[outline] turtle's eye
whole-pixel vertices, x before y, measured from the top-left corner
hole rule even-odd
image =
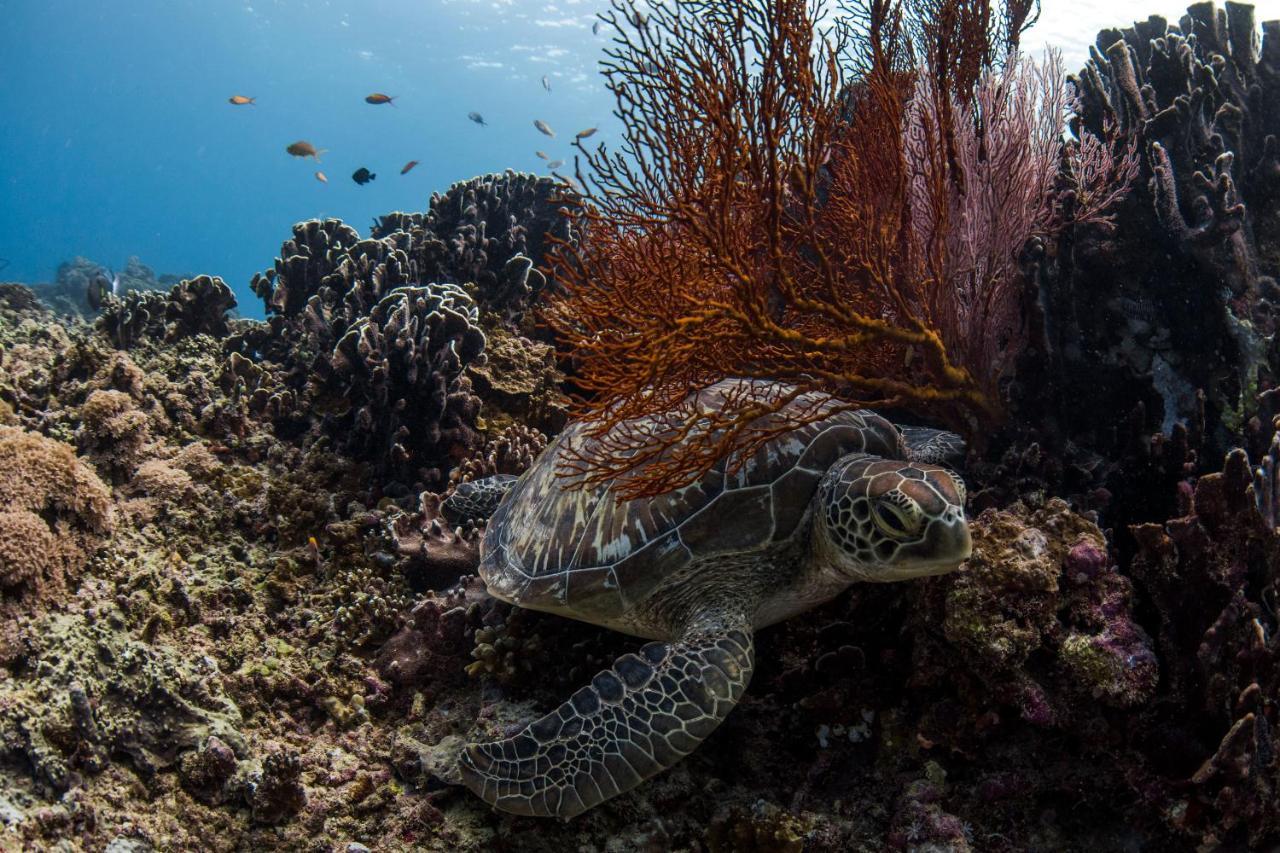
[[[919,531],[921,519],[918,511],[912,512],[909,508],[891,500],[883,499],[876,502],[873,512],[875,522],[880,531],[887,536],[895,538],[903,538],[916,535]]]

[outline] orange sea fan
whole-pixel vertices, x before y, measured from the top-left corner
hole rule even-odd
[[[586,394],[578,413],[593,423],[593,456],[571,465],[588,483],[621,478],[615,491],[622,497],[652,494],[689,482],[729,453],[739,460],[794,423],[775,418],[762,430],[759,419],[813,390],[848,407],[915,405],[958,420],[967,412],[995,416],[991,370],[958,335],[964,324],[994,314],[978,305],[983,293],[957,300],[945,292],[965,277],[948,258],[955,244],[948,231],[965,178],[980,184],[987,174],[970,166],[975,105],[977,78],[1015,39],[1029,3],[1000,15],[989,2],[950,0],[913,4],[876,0],[844,7],[849,16],[832,19],[813,0],[679,0],[653,8],[643,20],[631,0],[615,0],[605,19],[618,32],[603,69],[625,129],[621,151],[581,149],[576,176],[584,189],[579,242],[557,246],[548,265],[559,291],[544,314],[572,355],[576,381]],[[694,410],[689,393],[730,376],[777,380],[779,384],[745,391],[714,412]],[[909,118],[933,115],[931,162],[924,163],[907,152]],[[919,91],[935,93],[931,111],[911,103]],[[946,311],[956,305],[969,311],[958,325]]]

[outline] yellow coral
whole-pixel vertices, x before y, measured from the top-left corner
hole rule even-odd
[[[26,510],[47,518],[50,514],[75,526],[99,534],[109,534],[114,526],[110,492],[97,476],[77,458],[71,446],[15,427],[0,427],[0,505],[10,510]]]
[[[48,438],[13,427],[0,427],[0,530],[0,591],[0,606],[6,598],[17,598],[22,609],[65,592],[68,580],[77,575],[114,525],[110,491],[76,456],[69,446]],[[13,621],[12,604],[0,607],[0,621]],[[0,652],[5,644],[4,637],[0,637]]]
[[[54,559],[53,553],[60,545],[47,525],[40,517],[28,510],[0,511],[0,588],[12,589],[26,586],[47,572],[50,564]]]

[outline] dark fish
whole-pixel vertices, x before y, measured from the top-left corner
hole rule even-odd
[[[540,119],[535,119],[533,123],[536,129],[542,133],[550,137],[554,137],[555,133],[548,124]]]
[[[561,160],[554,160],[547,164],[548,170],[554,170],[561,167],[565,162]]]
[[[291,155],[297,157],[312,157],[318,162],[320,161],[319,156],[325,149],[317,150],[311,143],[301,140],[287,146],[286,151]]]
[[[107,271],[99,270],[89,279],[86,296],[92,310],[100,310],[110,296],[118,296],[120,287],[119,275],[112,275],[108,277]]]
[[[546,160],[550,158],[546,153],[540,150],[536,150],[535,155],[542,159]]]
[[[353,181],[360,185],[364,185],[376,178],[376,174],[372,173],[365,167],[361,167],[352,174]]]
[[[391,96],[381,93],[371,93],[364,98],[365,102],[374,105],[389,104],[394,106],[393,102],[396,96]]]
[[[600,27],[601,22],[598,20],[592,24],[592,35],[598,35]]]
[[[477,112],[470,112],[467,117],[475,123],[482,126],[486,126],[487,124],[482,115]]]
[[[417,165],[418,165],[419,161],[415,160],[409,160],[403,167],[400,172],[401,176],[407,173],[411,170]]]
[[[542,86],[548,93],[551,92],[551,85],[549,79],[547,75],[543,75],[541,79]]]
[[[245,96],[236,94],[232,96],[228,99],[229,103],[233,105],[255,105],[255,98]]]
[[[597,132],[598,128],[596,127],[592,127],[579,131],[574,138],[581,139],[588,138]]]

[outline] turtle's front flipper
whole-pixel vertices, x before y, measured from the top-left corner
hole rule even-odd
[[[570,818],[632,788],[682,759],[715,729],[739,700],[749,681],[753,665],[752,637],[744,619],[729,627],[717,619],[715,627],[690,631],[680,641],[648,643],[636,654],[624,655],[556,710],[506,740],[466,746],[459,762],[466,786],[500,810],[518,814]]]
[[[502,500],[519,479],[515,476],[507,475],[495,475],[472,481],[464,482],[458,485],[453,493],[441,503],[441,511],[452,524],[472,523],[479,524],[488,520],[493,514]]]
[[[899,428],[908,450],[908,457],[911,461],[955,467],[959,466],[964,462],[967,449],[963,438],[955,433],[924,427],[902,426]]]

